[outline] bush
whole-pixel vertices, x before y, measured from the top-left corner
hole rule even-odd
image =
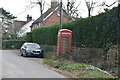
[[[2,42],[2,48],[5,49],[21,49],[19,48],[23,45],[22,44],[26,42],[26,41],[12,40],[5,40],[3,41]]]

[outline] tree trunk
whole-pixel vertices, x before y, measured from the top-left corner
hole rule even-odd
[[[91,10],[89,8],[88,13],[88,17],[92,16],[91,15]]]

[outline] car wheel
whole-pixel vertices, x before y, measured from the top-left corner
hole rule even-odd
[[[43,55],[40,57],[43,58]]]
[[[38,56],[39,58],[43,58],[43,53]]]
[[[23,56],[23,54],[20,55]]]

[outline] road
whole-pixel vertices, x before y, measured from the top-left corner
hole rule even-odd
[[[63,76],[58,73],[54,71],[49,69],[41,64],[36,63],[35,61],[29,60],[29,58],[27,58],[19,56],[17,52],[16,51],[8,50],[2,50],[2,77],[5,78],[64,78],[64,76]]]
[[[2,53],[1,55],[2,51],[0,49],[0,79],[2,79]]]

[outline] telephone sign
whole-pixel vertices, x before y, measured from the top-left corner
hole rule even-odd
[[[67,53],[70,54],[72,46],[72,31],[67,29],[62,29],[58,31],[58,35],[57,48],[57,52],[60,57],[63,53]]]

